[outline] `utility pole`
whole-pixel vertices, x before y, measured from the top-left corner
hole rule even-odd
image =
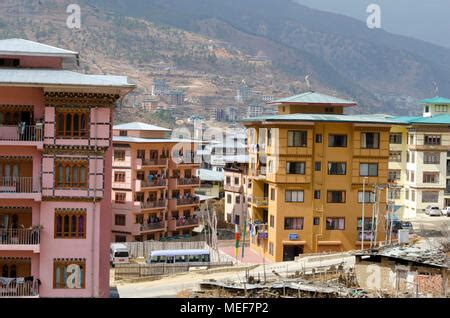
[[[362,208],[362,212],[361,235],[361,250],[364,250],[364,237],[365,231],[364,233],[365,219],[365,184],[367,177],[364,177],[363,180],[363,197]]]

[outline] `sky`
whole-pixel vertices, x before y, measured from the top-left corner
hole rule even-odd
[[[294,0],[299,3],[315,9],[346,15],[360,20],[365,21],[369,15],[366,11],[369,4],[378,4],[381,9],[381,28],[388,32],[411,37],[429,42],[450,48],[450,0]]]

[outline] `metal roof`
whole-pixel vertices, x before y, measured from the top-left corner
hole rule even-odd
[[[113,142],[117,142],[138,143],[198,143],[201,141],[197,140],[184,139],[158,138],[145,138],[126,136],[113,136]]]
[[[436,96],[436,97],[428,99],[424,99],[420,101],[420,103],[427,104],[450,104],[450,99],[442,97]]]
[[[406,124],[439,124],[443,125],[447,124],[450,125],[450,114],[442,114],[438,115],[434,115],[430,117],[416,116],[393,116],[392,118],[396,120],[400,121]]]
[[[48,56],[59,56],[64,57],[72,55],[74,57],[80,53],[63,49],[48,45],[35,42],[28,40],[17,38],[13,38],[11,39],[6,39],[0,40],[0,55],[25,55]]]
[[[224,172],[222,171],[215,171],[207,169],[197,169],[197,175],[200,179],[202,181],[217,181],[219,182],[224,180]]]
[[[333,122],[356,123],[379,124],[405,124],[405,122],[401,120],[397,120],[395,117],[387,115],[342,115],[320,114],[308,114],[297,113],[293,114],[279,115],[264,116],[252,118],[243,119],[242,122],[264,122],[262,121],[270,122],[291,121],[295,121],[299,122],[303,121],[320,122]]]
[[[113,126],[114,131],[115,130],[129,130],[148,131],[171,131],[171,129],[166,128],[153,125],[140,122],[130,122],[132,123],[121,124]]]
[[[314,104],[329,105],[331,104],[345,106],[351,106],[356,105],[356,102],[339,98],[332,96],[319,93],[315,92],[306,92],[301,94],[279,99],[270,102],[267,104],[280,104],[284,103],[291,104],[297,103],[298,104]]]
[[[136,86],[128,82],[127,76],[99,75],[88,75],[66,70],[34,69],[0,69],[0,85],[17,85],[50,86],[85,86],[108,87],[133,88]]]

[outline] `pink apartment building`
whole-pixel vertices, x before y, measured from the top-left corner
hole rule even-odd
[[[115,104],[135,87],[123,76],[87,75],[72,71],[80,61],[78,53],[21,39],[0,40],[0,296],[83,297],[109,297],[109,250],[111,227],[111,186],[112,170],[111,123]]]
[[[114,126],[113,135],[113,181],[112,186],[113,208],[112,241],[118,242],[131,241],[158,240],[164,237],[170,237],[182,235],[191,235],[193,229],[200,223],[194,212],[199,205],[199,199],[195,194],[195,188],[200,186],[200,181],[196,174],[196,169],[200,166],[195,161],[192,154],[195,153],[196,142],[191,140],[169,138],[170,129],[136,122]]]

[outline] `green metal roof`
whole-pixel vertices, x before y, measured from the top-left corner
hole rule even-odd
[[[307,104],[323,104],[327,105],[332,104],[345,106],[349,106],[356,105],[356,102],[335,97],[315,92],[306,92],[301,94],[293,96],[275,100],[269,103],[270,104],[290,103]]]
[[[450,114],[441,114],[439,115],[433,115],[432,117],[414,116],[408,116],[392,117],[399,121],[401,121],[406,124],[445,124],[450,125]]]
[[[420,102],[424,104],[450,104],[450,99],[442,97],[436,96],[436,97],[428,99],[421,100]]]

